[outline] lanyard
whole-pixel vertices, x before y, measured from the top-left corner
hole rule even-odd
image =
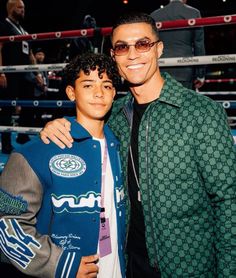
[[[141,201],[141,199],[140,186],[136,171],[134,163],[133,155],[131,145],[130,147],[130,154],[132,165],[133,171],[135,178],[138,189],[138,193],[137,198],[140,203]]]
[[[24,30],[20,25],[18,26],[11,20],[8,18],[6,18],[6,20],[10,25],[11,23],[12,27],[14,27],[16,31],[19,31],[17,32],[23,35],[28,33],[24,31]]]
[[[133,155],[131,145],[130,147],[130,154],[132,166],[136,182],[137,185],[139,190],[140,190],[139,180],[138,179],[134,163]]]
[[[102,168],[102,172],[101,189],[101,212],[100,214],[101,222],[105,222],[105,209],[104,205],[105,191],[105,181],[106,173],[107,159],[108,153],[106,140],[105,138],[105,143],[103,159]]]

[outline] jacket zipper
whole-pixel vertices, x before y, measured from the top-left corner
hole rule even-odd
[[[147,121],[146,130],[145,134],[146,138],[145,137],[146,143],[146,174],[148,180],[148,154],[147,156],[148,140],[149,125],[150,117],[150,113],[151,112],[147,111],[147,116],[148,114]],[[154,246],[156,257],[154,264],[155,269],[158,271],[160,271],[158,264],[158,258],[157,260],[158,254],[157,249],[155,243],[154,232],[154,228],[153,223],[151,223],[152,235]],[[151,210],[151,203],[150,192],[148,195],[149,201],[148,203],[150,215],[150,219],[152,219]],[[147,186],[149,190],[149,181],[147,185]]]
[[[126,176],[125,180],[126,178],[127,192],[127,197],[129,208],[129,213],[128,217],[127,228],[125,240],[125,246],[124,244],[125,251],[127,247],[128,237],[130,226],[130,206],[131,208],[130,202],[128,191],[128,156],[127,158],[126,175]],[[129,116],[128,113],[127,109],[123,109],[124,113],[125,116],[129,124],[130,132],[131,135],[132,127],[132,117]],[[129,148],[131,144],[129,141]],[[130,135],[130,139],[131,141],[131,137]]]
[[[132,116],[129,112],[127,108],[123,108],[124,114],[129,124],[130,128],[130,133],[131,135],[132,127],[132,121],[133,117]],[[147,150],[148,142],[148,133],[149,125],[150,113],[147,113],[148,117],[148,123],[146,127],[146,148]],[[128,233],[130,226],[129,221],[128,221],[127,225],[127,230],[125,244],[125,248],[127,247]],[[159,271],[159,269],[157,261],[155,261],[154,266],[157,271]],[[126,176],[126,183],[128,187],[128,171],[127,171],[126,170],[127,175]],[[148,168],[148,163],[147,154],[146,157],[146,166],[147,164],[146,171]],[[152,235],[154,235],[154,228],[152,224],[151,229],[152,227]],[[151,204],[149,200],[149,211],[151,212]],[[156,257],[158,252],[157,253],[156,245],[154,243],[155,247],[155,251]],[[127,197],[129,204],[129,208],[130,206],[130,199]],[[131,220],[130,219],[130,216],[128,216],[128,220]],[[153,242],[155,242],[154,236],[153,237]],[[148,195],[149,199],[150,201],[150,195]],[[150,106],[146,109],[149,110]],[[128,163],[127,164],[127,170],[128,170]],[[130,135],[130,139],[131,141],[131,137]],[[131,102],[130,105],[132,105]],[[150,214],[151,217],[151,213]],[[141,120],[142,122],[142,119]],[[140,124],[141,126],[141,123]],[[129,145],[130,147],[130,144]],[[128,188],[127,189],[128,191]]]

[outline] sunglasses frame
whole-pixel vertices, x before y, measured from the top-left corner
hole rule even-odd
[[[128,54],[126,53],[128,53],[131,46],[134,46],[136,51],[140,53],[142,53],[150,51],[150,50],[155,44],[160,42],[160,40],[159,40],[152,42],[148,42],[148,40],[145,40],[141,39],[137,41],[136,40],[135,44],[122,43],[115,45],[115,46],[112,50],[115,56],[123,56]],[[146,42],[147,49],[143,50],[138,49],[138,46],[140,42]],[[123,48],[124,53],[117,54],[116,52],[117,50],[116,48],[120,46],[125,46],[125,48]],[[121,51],[122,53],[122,50]]]

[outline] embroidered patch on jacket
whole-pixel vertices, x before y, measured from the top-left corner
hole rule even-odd
[[[70,233],[64,235],[60,234],[54,234],[54,232],[51,236],[52,239],[54,239],[54,243],[55,243],[60,246],[63,250],[69,250],[67,251],[74,250],[78,250],[78,252],[81,248],[80,249],[81,242],[81,238],[80,236],[76,234]]]
[[[52,157],[49,162],[49,165],[50,169],[55,175],[64,177],[69,178],[77,177],[83,174],[86,170],[86,164],[84,160],[81,157],[69,154],[60,154],[62,155],[57,155]]]
[[[57,196],[53,193],[52,196],[53,209],[55,213],[60,213],[64,211],[68,212],[69,213],[91,213],[100,212],[101,210],[101,195],[98,193],[91,191],[90,191],[85,194],[79,195],[80,196],[70,195],[65,195]]]
[[[25,212],[26,212],[28,205],[27,203],[22,197],[18,196],[14,196],[1,189],[0,190],[0,211],[4,213],[5,214],[15,215],[19,215]]]

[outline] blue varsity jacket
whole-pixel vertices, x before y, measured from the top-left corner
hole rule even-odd
[[[27,274],[39,277],[75,277],[79,267],[81,257],[96,254],[98,242],[100,217],[101,179],[101,156],[100,143],[92,138],[90,134],[73,118],[69,118],[71,124],[71,133],[74,140],[73,148],[62,150],[53,143],[46,145],[38,138],[24,145],[11,154],[0,178],[0,236],[0,246],[3,252],[18,269]],[[120,264],[123,278],[125,275],[124,251],[125,231],[125,207],[123,183],[119,154],[119,143],[109,128],[105,125],[104,130],[111,164],[114,183],[114,198],[117,220],[118,248]]]

